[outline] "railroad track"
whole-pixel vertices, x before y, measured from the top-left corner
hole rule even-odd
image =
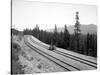
[[[50,60],[58,65],[63,68],[67,71],[80,71],[80,69],[69,64],[53,56],[42,51],[28,42],[25,41],[25,44],[30,47],[30,48],[35,50],[36,52]]]
[[[97,68],[97,63],[84,59],[70,54],[62,52],[63,51],[54,50],[52,51],[63,56],[67,57],[76,61],[78,61],[82,63],[92,67]],[[39,45],[40,45],[45,48],[48,49],[48,46],[46,46],[35,41],[31,38],[30,39],[31,41]]]

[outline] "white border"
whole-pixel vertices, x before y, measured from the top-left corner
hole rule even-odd
[[[11,12],[10,7],[11,9],[11,3],[10,5],[11,1],[9,0],[0,0],[0,75],[5,75],[9,74],[10,70],[10,30],[11,22],[10,24],[11,20]],[[50,2],[54,2],[69,3],[82,4],[97,5],[98,7],[98,12],[99,14],[100,12],[100,0],[34,0],[32,1],[37,1]],[[78,72],[80,71],[70,72],[66,72],[50,73],[42,73],[41,75],[59,75],[57,74],[62,75],[60,74],[64,75],[68,74],[73,75],[81,75],[79,74],[84,75],[91,75],[89,74],[94,75],[99,75],[99,70],[93,70],[95,71],[91,70],[93,71],[82,71]],[[100,54],[99,48],[100,50],[99,43],[100,39],[99,41],[100,34],[99,36],[100,30],[99,32],[100,28],[99,26],[100,22],[98,22],[98,55]],[[98,14],[98,21],[100,20],[100,15]],[[35,75],[39,75],[41,74],[33,74]],[[98,62],[99,65],[100,61],[100,59]],[[99,56],[98,59],[100,58]],[[100,70],[100,67],[99,68]]]

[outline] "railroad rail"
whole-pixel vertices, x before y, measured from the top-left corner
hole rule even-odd
[[[97,63],[84,59],[70,54],[62,52],[63,51],[56,50],[54,50],[52,51],[58,54],[62,55],[69,58],[80,62],[87,65],[92,67],[97,68]],[[47,49],[48,49],[48,47],[42,44],[35,41],[31,38],[30,39],[32,42],[42,46],[43,47]]]
[[[50,60],[54,62],[55,63],[68,71],[73,71],[71,70],[76,71],[78,71],[76,70],[80,71],[80,69],[69,64],[57,58],[56,58],[53,56],[42,51],[28,42],[25,41],[25,44],[30,47],[30,48],[35,50],[36,52]]]

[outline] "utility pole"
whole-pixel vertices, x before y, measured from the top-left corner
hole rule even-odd
[[[39,28],[38,24],[36,24],[37,36],[36,36],[39,40]]]
[[[79,16],[79,12],[76,12],[76,19],[75,17],[76,21],[75,26],[74,32],[75,30],[75,39],[76,42],[75,45],[76,43],[75,47],[76,45],[75,50],[78,51],[79,51],[79,44],[81,43],[79,43],[81,31],[80,28]]]

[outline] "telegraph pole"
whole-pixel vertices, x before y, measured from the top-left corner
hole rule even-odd
[[[36,24],[37,36],[36,36],[39,40],[39,28],[38,24]]]
[[[75,30],[75,38],[76,44],[75,42],[76,45],[74,46],[76,46],[75,49],[75,50],[79,51],[79,43],[81,31],[80,28],[79,16],[79,12],[76,12],[76,19],[75,17],[76,21],[75,26],[74,32]]]

